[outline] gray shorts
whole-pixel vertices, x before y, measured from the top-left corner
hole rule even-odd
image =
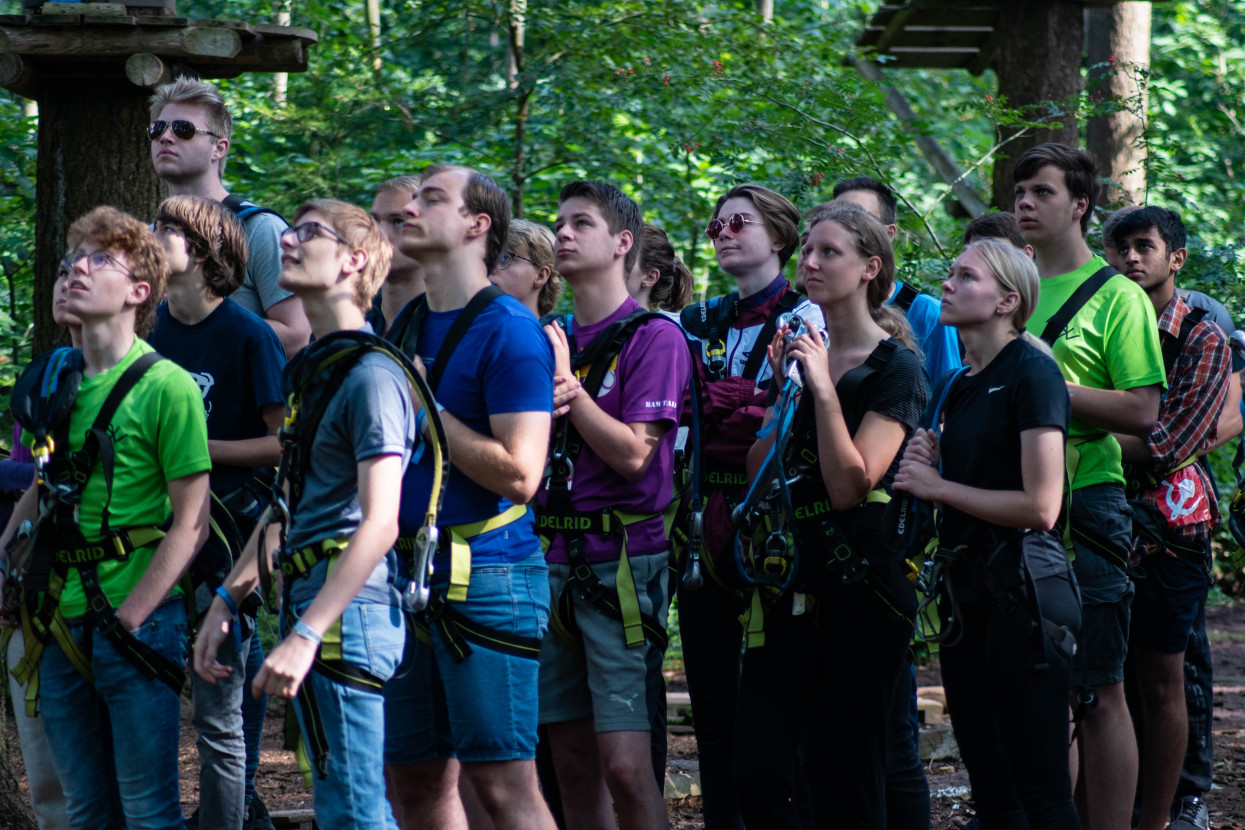
[[[572,587],[574,618],[583,640],[582,646],[565,642],[553,625],[542,641],[539,657],[540,724],[554,723],[593,717],[596,731],[651,731],[652,725],[649,703],[652,674],[660,671],[662,653],[657,644],[646,638],[642,646],[627,648],[622,622],[605,614],[591,603],[585,603]],[[651,615],[665,628],[668,610],[669,552],[628,557],[642,613]],[[568,564],[549,563],[550,581],[555,615],[571,568]],[[609,588],[616,588],[618,561],[591,565],[598,578]]]
[[[1072,492],[1071,519],[1076,557],[1072,565],[1082,596],[1082,625],[1071,673],[1071,686],[1095,687],[1123,681],[1134,587],[1120,562],[1126,561],[1131,542],[1132,526],[1131,513],[1121,485],[1108,483],[1089,486]]]

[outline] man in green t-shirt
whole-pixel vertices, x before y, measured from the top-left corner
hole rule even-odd
[[[1082,627],[1072,670],[1072,700],[1083,710],[1079,746],[1085,790],[1082,817],[1087,830],[1128,827],[1137,778],[1137,746],[1123,691],[1123,673],[1133,588],[1124,570],[1131,541],[1131,519],[1124,493],[1120,446],[1110,433],[1145,436],[1156,422],[1165,377],[1153,306],[1139,286],[1117,273],[1105,282],[1060,331],[1046,336],[1068,384],[1072,413],[1068,445],[1068,463],[1071,485],[1070,531],[1075,550],[1074,568],[1083,599]],[[1040,334],[1081,284],[1109,265],[1090,250],[1084,239],[1100,184],[1093,160],[1084,152],[1058,144],[1042,144],[1024,153],[1014,166],[1015,211],[1024,240],[1032,247],[1043,285],[1030,324]]]
[[[195,381],[167,359],[151,365],[121,402],[107,426],[113,453],[111,488],[98,458],[91,467],[76,510],[57,509],[54,557],[58,563],[82,562],[82,552],[124,550],[124,556],[106,555],[94,565],[56,564],[53,571],[64,578],[57,613],[64,621],[46,641],[38,666],[39,698],[49,751],[66,797],[69,826],[182,827],[178,774],[181,699],[174,688],[185,656],[186,610],[175,586],[207,536],[209,458],[201,398]],[[66,312],[80,319],[84,375],[70,414],[67,447],[56,448],[52,460],[82,450],[89,429],[118,380],[133,363],[154,350],[136,335],[148,332],[169,274],[163,250],[146,224],[111,207],[98,207],[74,223],[68,233],[69,249],[55,288]],[[34,519],[43,484],[24,495],[0,541],[0,551],[24,519]],[[154,531],[172,512],[172,521],[163,534]]]

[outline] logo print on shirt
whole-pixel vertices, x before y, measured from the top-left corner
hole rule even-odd
[[[629,710],[634,713],[634,706],[633,702],[638,695],[638,693],[633,694],[628,698],[624,698],[616,693],[611,693],[610,697],[610,701],[620,703],[626,705]]]
[[[1005,385],[1001,385],[996,387],[988,387],[988,394],[992,394],[1005,388]]]
[[[208,398],[210,391],[216,383],[212,374],[207,372],[189,372],[199,387],[204,401],[205,415],[210,416],[212,405]]]

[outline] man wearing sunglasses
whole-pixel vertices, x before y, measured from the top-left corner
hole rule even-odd
[[[279,337],[288,357],[307,344],[311,330],[302,308],[289,291],[277,285],[281,269],[280,234],[287,224],[272,210],[257,207],[230,194],[223,185],[222,178],[231,141],[232,119],[222,95],[215,87],[197,80],[182,78],[157,88],[150,101],[151,123],[148,128],[153,166],[171,195],[198,196],[225,203],[244,221],[249,253],[246,278],[231,298],[245,309],[264,318]]]
[[[694,340],[695,366],[702,384],[701,432],[704,437],[701,485],[705,498],[704,585],[691,591],[678,581],[679,619],[700,760],[706,829],[743,828],[733,781],[733,737],[742,637],[738,620],[745,603],[724,574],[733,568],[732,508],[742,499],[748,481],[744,461],[764,418],[771,373],[765,353],[782,313],[791,312],[819,327],[823,325],[821,310],[793,290],[781,272],[798,246],[800,215],[792,203],[780,194],[752,183],[736,186],[719,198],[705,232],[713,242],[720,268],[737,281],[737,291],[690,306],[681,317],[683,327]]]

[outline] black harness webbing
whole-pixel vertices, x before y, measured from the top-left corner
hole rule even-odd
[[[1049,320],[1041,335],[1041,339],[1052,346],[1061,335],[1072,319],[1098,291],[1104,285],[1119,272],[1110,266],[1104,266],[1083,282]]]
[[[409,611],[406,616],[408,627],[415,636],[427,639],[434,628],[440,633],[455,662],[462,662],[472,653],[470,643],[514,656],[535,659],[539,649],[539,640],[487,627],[475,622],[454,607],[452,603],[465,596],[466,581],[460,587],[453,584],[455,577],[452,573],[450,591],[440,595],[430,595],[426,606],[417,613]],[[476,293],[455,319],[432,364],[428,366],[427,383],[435,395],[446,367],[473,324],[488,307],[505,292],[491,285]],[[413,301],[398,316],[386,336],[398,345],[405,354],[413,356],[417,353],[419,335],[426,308],[426,296]],[[462,526],[454,527],[440,527],[433,543],[453,548],[462,536]],[[493,521],[477,523],[479,533],[488,530]],[[399,538],[400,549],[408,541]],[[460,542],[469,542],[469,535]]]
[[[913,303],[920,293],[917,289],[910,284],[905,283],[901,285],[894,299],[890,304],[906,315],[910,309]]]
[[[567,552],[570,575],[560,595],[555,598],[550,625],[563,639],[573,644],[582,642],[574,616],[574,593],[603,613],[622,622],[628,648],[640,647],[647,639],[665,650],[669,640],[664,627],[652,616],[641,612],[626,550],[626,526],[658,517],[662,514],[628,514],[615,510],[603,510],[597,513],[576,512],[571,502],[575,463],[584,446],[584,441],[567,416],[555,423],[547,474],[544,484],[549,496],[538,518],[547,533],[541,537],[551,542],[553,536],[568,535]],[[558,321],[566,331],[572,354],[572,369],[582,378],[583,391],[595,400],[607,375],[625,344],[642,324],[655,319],[677,326],[673,320],[660,312],[638,311],[611,324],[581,351],[577,351],[572,327],[566,318]],[[605,536],[622,535],[622,544],[618,567],[619,585],[608,588],[594,573],[582,551],[586,534]]]
[[[151,366],[164,358],[153,352],[138,357],[118,378],[88,430],[82,451],[51,458],[48,475],[51,480],[42,497],[51,500],[48,516],[55,526],[54,545],[41,544],[32,554],[24,580],[22,619],[26,635],[26,654],[13,673],[27,688],[27,711],[32,717],[37,710],[37,672],[48,637],[54,635],[69,659],[89,681],[94,682],[86,659],[70,636],[59,609],[59,599],[70,567],[78,570],[91,622],[127,660],[148,679],[157,679],[179,694],[185,683],[184,669],[141,641],[120,624],[117,612],[100,585],[97,568],[101,561],[125,562],[135,550],[159,540],[165,533],[156,527],[111,528],[109,511],[116,456],[108,430],[123,400]],[[101,541],[87,542],[73,516],[96,460],[103,470],[106,496],[101,511]],[[76,484],[72,491],[61,485]]]

